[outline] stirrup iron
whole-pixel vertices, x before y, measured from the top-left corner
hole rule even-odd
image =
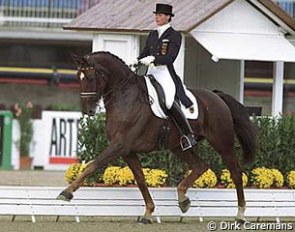
[[[190,137],[186,135],[182,135],[180,139],[180,144],[183,151],[185,151],[191,148],[195,145],[197,144],[195,139],[193,135],[190,136],[192,137],[190,140]]]

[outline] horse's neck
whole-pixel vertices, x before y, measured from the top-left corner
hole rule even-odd
[[[139,80],[135,80],[134,73],[130,70],[128,68],[124,63],[124,62],[117,57],[111,54],[105,53],[99,53],[96,61],[104,66],[107,70],[109,74],[107,80],[106,88],[104,92],[104,102],[106,110],[111,109],[118,109],[122,110],[126,108],[126,110],[132,106],[131,104],[136,104],[138,92],[138,87],[136,83]]]
[[[139,96],[143,90],[140,90],[139,85],[139,82],[143,82],[143,79],[137,80],[134,79],[138,77],[131,77],[134,73],[130,73],[128,77],[125,77],[119,81],[115,82],[117,83],[112,82],[112,85],[108,88],[109,94],[106,94],[104,98],[104,102],[107,110],[122,112],[126,112],[132,110],[137,107],[139,108],[141,104],[145,104],[140,101]],[[140,84],[144,84],[145,83],[140,83]],[[127,78],[129,79],[124,79]]]

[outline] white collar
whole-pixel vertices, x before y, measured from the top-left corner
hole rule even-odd
[[[160,38],[162,34],[170,27],[171,27],[170,23],[167,23],[167,24],[160,26],[157,28],[159,36]]]

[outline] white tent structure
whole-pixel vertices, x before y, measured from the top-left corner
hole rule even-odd
[[[230,86],[230,90],[234,88],[234,94],[243,104],[244,98],[245,61],[249,60],[256,61],[270,61],[274,63],[273,68],[272,115],[279,115],[283,110],[283,94],[284,62],[295,62],[295,47],[287,40],[286,35],[295,37],[295,21],[281,9],[272,0],[193,0],[165,0],[164,2],[173,5],[175,16],[172,22],[174,27],[183,34],[183,45],[176,61],[176,71],[182,78],[185,74],[185,59],[187,52],[185,48],[186,41],[190,35],[206,50],[210,53],[213,61],[220,63],[219,60],[229,60],[235,63],[239,62],[239,69],[238,74],[231,72],[235,68],[227,64],[228,70],[217,69],[204,74],[210,82],[218,81],[217,86],[224,84],[215,78],[223,71],[228,78],[226,85],[233,82],[238,82],[234,87]],[[101,0],[97,5],[78,17],[64,28],[68,30],[90,31],[93,35],[93,51],[102,50],[108,50],[119,56],[128,63],[139,54],[142,43],[141,37],[156,27],[154,21],[152,13],[157,2],[156,0]],[[193,55],[191,59],[198,63],[197,55]],[[208,66],[215,66],[207,61]],[[112,7],[112,14],[108,13]]]
[[[284,28],[273,23],[270,19],[253,7],[252,3],[264,12],[275,18],[275,15],[271,15],[264,6],[253,0],[251,3],[243,0],[236,0],[236,1],[191,31],[192,36],[212,54],[212,59],[217,62],[220,59],[241,60],[241,76],[240,101],[243,102],[244,68],[244,60],[269,61],[274,61],[274,73],[272,109],[272,115],[277,115],[282,112],[283,104],[283,86],[284,62],[295,62],[295,48],[285,37],[286,30],[292,30],[281,22]]]

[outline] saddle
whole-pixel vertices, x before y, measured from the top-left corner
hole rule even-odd
[[[165,102],[165,95],[163,90],[161,86],[152,75],[148,75],[144,76],[146,84],[148,90],[148,94],[150,99],[150,103],[152,111],[154,114],[156,116],[163,119],[167,119],[169,116],[168,110],[167,110]],[[181,103],[181,108],[183,112],[187,119],[197,119],[199,114],[197,101],[193,94],[187,89],[185,89],[186,94],[190,99],[193,103],[194,112],[192,112],[184,106]]]

